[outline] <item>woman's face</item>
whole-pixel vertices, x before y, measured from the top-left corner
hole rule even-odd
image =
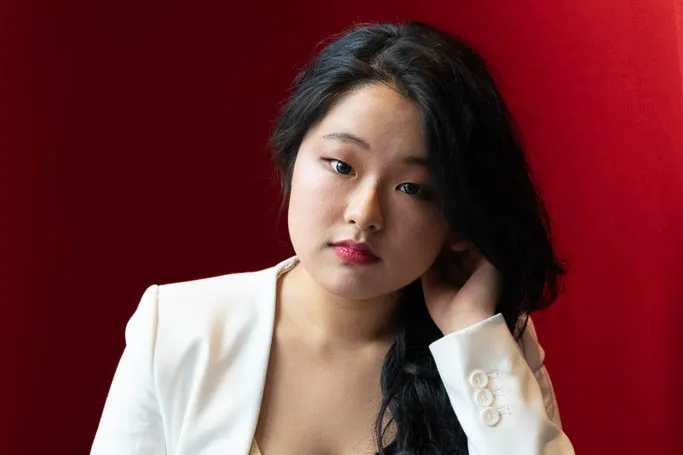
[[[302,141],[294,166],[288,212],[288,224],[291,242],[304,270],[331,294],[357,299],[368,299],[383,296],[401,289],[424,274],[434,262],[441,251],[448,236],[448,224],[430,197],[430,176],[426,164],[427,152],[422,135],[418,106],[386,85],[376,84],[360,87],[337,100],[325,117],[310,129]],[[369,265],[357,265],[339,258],[330,244],[348,239],[369,244],[380,259]]]

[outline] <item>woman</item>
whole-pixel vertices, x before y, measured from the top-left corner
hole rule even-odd
[[[149,287],[125,330],[127,343],[112,384],[92,450],[92,454],[266,454],[572,454],[572,446],[562,429],[552,388],[529,314],[554,302],[564,270],[554,255],[547,214],[533,182],[510,116],[482,59],[458,39],[423,23],[358,25],[327,46],[295,80],[292,93],[277,122],[271,141],[276,167],[281,173],[290,237],[296,255],[264,270]]]

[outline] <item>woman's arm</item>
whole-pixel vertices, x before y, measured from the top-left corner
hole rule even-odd
[[[91,450],[91,455],[160,455],[166,453],[163,424],[156,395],[153,365],[157,325],[158,285],[151,285],[144,293],[136,311],[127,324],[125,333],[126,345],[113,379]]]
[[[490,318],[445,336],[431,344],[430,348],[453,408],[468,438],[469,452],[474,455],[574,455],[574,450],[570,441],[562,431],[557,406],[549,376],[543,364],[544,353],[537,341],[531,320],[520,345],[514,340],[501,313]]]

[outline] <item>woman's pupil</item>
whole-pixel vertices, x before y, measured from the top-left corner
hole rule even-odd
[[[340,161],[338,161],[336,166],[338,171],[339,172],[343,174],[347,173],[349,171],[348,167],[349,167],[347,164]],[[343,167],[343,169],[340,168]]]
[[[419,188],[417,188],[417,185],[412,183],[404,183],[403,186],[407,193],[412,194],[416,194],[419,190]],[[412,186],[413,190],[407,190],[408,186]]]

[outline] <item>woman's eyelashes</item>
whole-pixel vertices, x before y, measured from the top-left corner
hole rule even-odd
[[[427,200],[431,198],[431,191],[427,186],[409,182],[401,183],[398,187],[406,194],[415,196],[419,199]],[[349,164],[337,159],[327,158],[323,158],[324,161],[328,162],[331,168],[337,173],[341,175],[350,175],[354,169]]]

